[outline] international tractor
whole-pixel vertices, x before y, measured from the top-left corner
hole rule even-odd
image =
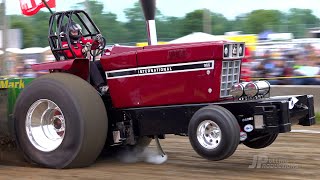
[[[142,7],[145,16],[149,46],[135,47],[116,45],[105,48],[105,38],[92,50],[86,58],[68,58],[66,52],[76,55],[68,32],[72,22],[76,22],[82,26],[82,35],[88,39],[95,39],[101,32],[85,11],[77,10],[54,13],[50,18],[48,36],[49,44],[56,61],[33,65],[33,71],[48,71],[49,73],[34,79],[1,79],[1,116],[1,134],[14,139],[27,161],[43,167],[54,168],[66,168],[85,167],[93,164],[101,152],[108,149],[119,150],[126,147],[147,147],[153,138],[159,146],[159,152],[163,154],[158,139],[164,139],[169,134],[187,136],[194,150],[205,159],[216,161],[225,159],[232,155],[240,144],[256,149],[268,147],[275,141],[279,133],[289,133],[293,124],[308,126],[315,124],[313,95],[303,95],[270,97],[270,84],[266,81],[240,82],[241,62],[244,57],[245,43],[222,41],[158,45],[155,26],[155,0],[141,0]],[[103,94],[92,82],[93,76],[100,74],[108,86]],[[99,74],[90,73],[92,62],[99,67]]]

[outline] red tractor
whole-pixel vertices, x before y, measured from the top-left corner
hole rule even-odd
[[[105,50],[105,39],[101,36],[98,28],[84,11],[69,11],[56,13],[51,16],[49,30],[49,42],[56,61],[32,66],[34,70],[47,70],[51,73],[35,79],[22,90],[16,102],[12,125],[18,145],[28,160],[42,166],[52,168],[62,168],[83,167],[92,164],[103,149],[129,147],[146,147],[152,139],[162,139],[168,134],[188,136],[192,146],[197,153],[206,159],[216,161],[225,159],[232,155],[240,144],[253,148],[264,148],[272,144],[280,133],[290,132],[292,124],[297,124],[309,126],[315,124],[313,95],[305,95],[269,97],[270,86],[267,81],[244,82],[240,84],[241,61],[244,57],[245,47],[244,43],[219,41],[213,42],[157,45],[154,16],[155,0],[141,0],[146,20],[149,45],[144,47],[131,47],[115,45]],[[82,28],[81,35],[85,38],[90,39],[92,43],[84,53],[89,52],[90,56],[79,58],[76,54],[77,49],[71,48],[73,41],[70,35],[71,31],[80,29],[79,24]],[[95,78],[103,78],[103,89],[98,88]]]

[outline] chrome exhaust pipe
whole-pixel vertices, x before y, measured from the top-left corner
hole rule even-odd
[[[141,5],[143,10],[146,22],[146,26],[148,42],[148,45],[157,45],[157,37],[155,20],[156,2],[155,0],[140,0]]]
[[[270,94],[270,89],[271,87],[268,81],[263,80],[261,81],[247,82],[237,83],[232,86],[230,90],[230,95],[231,95],[235,98],[245,97],[246,96],[251,98],[256,97],[265,97]]]

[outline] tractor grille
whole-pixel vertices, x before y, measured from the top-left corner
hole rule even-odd
[[[229,93],[231,88],[234,83],[238,83],[239,82],[240,66],[240,60],[236,60],[232,61],[222,61],[222,65],[221,82],[221,86],[220,97],[227,97],[231,95]]]

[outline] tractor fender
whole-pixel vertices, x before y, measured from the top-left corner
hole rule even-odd
[[[60,71],[76,75],[76,76],[80,77],[85,80],[87,80],[89,76],[89,60],[87,59],[74,59],[70,60],[58,61],[53,62],[49,62],[45,63],[37,64],[32,65],[32,70],[37,71],[50,71],[48,72]]]

